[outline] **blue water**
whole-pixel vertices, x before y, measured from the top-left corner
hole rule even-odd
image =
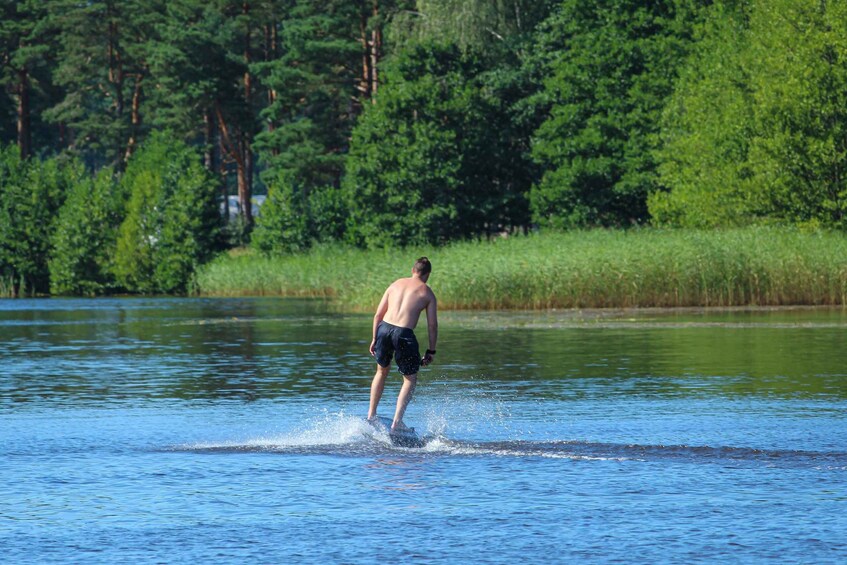
[[[847,557],[847,315],[843,310],[798,309],[707,312],[643,312],[442,313],[437,364],[423,372],[406,420],[427,438],[423,449],[401,449],[363,422],[374,361],[367,356],[371,315],[338,314],[327,303],[276,299],[146,299],[0,301],[0,562],[387,562],[757,562],[844,563]],[[401,379],[391,376],[379,413],[389,416]]]

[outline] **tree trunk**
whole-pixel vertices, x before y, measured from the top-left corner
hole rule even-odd
[[[247,183],[250,188],[250,196],[252,196],[252,192],[254,169],[254,162],[251,143],[246,137],[243,144],[245,157],[244,158]]]
[[[203,114],[204,126],[204,166],[211,174],[216,172],[215,144],[214,135],[215,131],[214,117],[209,109],[206,109]]]
[[[120,129],[115,133],[115,137],[108,142],[116,152],[114,165],[122,171],[132,150],[127,139],[127,145],[124,149],[123,154],[120,153],[123,140],[124,113],[125,109],[124,96],[125,77],[123,66],[122,55],[118,47],[119,24],[114,21],[115,17],[110,8],[106,15],[110,20],[108,31],[108,83],[107,88],[111,86],[111,94],[113,95],[112,106],[114,113],[113,119],[119,124]]]
[[[366,9],[363,5],[360,15],[359,31],[362,50],[362,73],[358,88],[364,97],[375,103],[374,96],[378,88],[378,64],[381,56],[383,37],[381,27],[375,26],[368,34],[368,26],[370,21],[378,21],[379,13],[379,5],[378,0],[372,0],[371,6]]]
[[[141,98],[143,75],[140,73],[135,76],[135,83],[131,105],[131,118],[130,133],[124,158],[124,162],[128,162],[136,147],[138,134],[141,124],[140,104]]]
[[[370,58],[371,58],[370,69],[371,74],[369,78],[371,86],[371,96],[376,94],[378,87],[378,64],[381,57],[383,37],[382,36],[382,29],[379,27],[375,27],[372,32]],[[373,10],[372,14],[374,19],[377,20],[379,13],[378,0],[373,0]],[[372,102],[376,102],[372,97]]]
[[[118,25],[113,22],[109,26],[109,43],[108,48],[109,68],[108,77],[115,90],[114,108],[117,116],[122,116],[124,108],[123,93],[123,85],[124,79],[120,52],[115,47],[118,30]]]
[[[251,60],[251,29],[249,20],[247,20],[244,39],[244,51],[243,55],[245,66],[245,70],[243,82],[244,84],[245,98],[246,102],[249,106],[252,95],[252,78],[249,67]],[[250,7],[248,2],[244,2],[242,12],[246,20],[249,15]]]
[[[265,44],[266,48],[265,55],[265,61],[270,62],[276,59],[278,38],[277,31],[277,23],[273,22],[272,24],[265,26]],[[272,88],[268,88],[268,98],[267,102],[269,108],[275,104],[277,99],[277,91]],[[267,119],[267,132],[272,133],[276,128],[276,124],[273,118]],[[273,146],[270,153],[276,157],[279,153],[279,149]]]
[[[30,85],[28,72],[25,68],[18,70],[18,95],[17,138],[21,159],[26,159],[30,157],[32,150],[30,99]]]
[[[244,165],[244,190],[241,189],[241,179],[239,175],[238,197],[248,225],[253,224],[253,207],[251,203],[253,192],[253,150],[251,146],[251,132],[244,131],[241,143],[241,149],[244,155],[243,161]],[[244,87],[244,104],[247,109],[247,114],[252,116],[253,84],[253,76],[250,72],[250,65],[253,61],[252,46],[250,39],[251,30],[249,17],[250,13],[250,2],[243,2],[243,12],[247,24],[244,34]]]
[[[245,164],[243,159],[236,161],[239,205],[246,228],[252,227],[253,222],[251,196],[251,186],[249,181],[248,168]]]
[[[367,30],[368,17],[366,12],[363,8],[360,13],[360,39],[362,50],[362,73],[359,88],[360,92],[367,98],[370,98],[372,94],[371,71],[371,48]]]
[[[230,212],[228,188],[229,190],[227,163],[225,157],[226,152],[224,139],[222,135],[218,135],[218,152],[219,158],[218,162],[219,170],[218,172],[220,181],[221,191],[224,202],[224,208],[223,212],[226,223],[230,222]],[[209,116],[213,119],[215,117]]]
[[[245,139],[235,139],[231,133],[222,113],[220,104],[216,103],[215,111],[223,141],[228,153],[236,163],[239,205],[241,214],[247,230],[251,227],[253,222],[251,205],[252,189],[249,179],[248,166],[245,148]]]
[[[215,129],[214,116],[208,107],[203,113],[204,129],[204,168],[214,177],[218,172],[217,162],[215,150]],[[229,220],[228,198],[226,192],[225,183],[223,183],[223,199],[221,212],[225,223]]]
[[[253,222],[251,201],[252,197],[253,171],[254,167],[251,144],[251,131],[242,133],[243,138],[240,144],[240,148],[242,155],[238,172],[239,196],[239,201],[246,225],[251,227]],[[250,6],[249,2],[243,2],[243,13],[247,21],[245,31],[244,54],[245,71],[244,78],[244,87],[245,105],[248,115],[253,115],[251,106],[252,94],[252,76],[249,66],[252,61],[251,52],[251,29],[249,19]]]

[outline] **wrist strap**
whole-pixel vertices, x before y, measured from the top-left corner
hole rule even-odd
[[[436,350],[427,349],[426,352],[427,355],[432,355],[436,354]]]

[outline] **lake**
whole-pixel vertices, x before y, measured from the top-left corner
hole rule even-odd
[[[841,309],[681,311],[442,312],[436,363],[422,372],[405,420],[427,438],[421,449],[397,448],[363,422],[375,363],[367,353],[373,315],[340,313],[328,302],[286,299],[125,298],[0,300],[0,546],[4,562],[301,562],[364,563],[387,562],[768,562],[838,563],[847,560],[847,313]],[[379,412],[390,417],[401,379],[393,368]]]

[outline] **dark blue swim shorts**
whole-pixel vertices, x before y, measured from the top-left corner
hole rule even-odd
[[[382,367],[388,367],[395,353],[399,372],[404,375],[411,375],[419,372],[421,359],[418,342],[412,329],[397,326],[381,321],[377,328],[376,339],[374,349],[376,361]]]

